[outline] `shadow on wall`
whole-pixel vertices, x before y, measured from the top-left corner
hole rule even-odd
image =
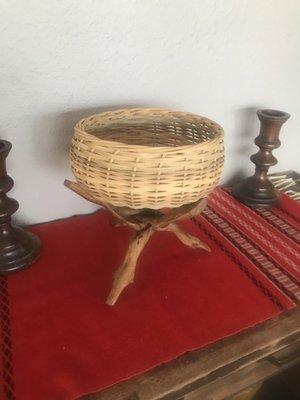
[[[249,175],[249,171],[254,170],[254,166],[250,160],[250,155],[257,151],[256,145],[254,143],[254,139],[258,133],[258,119],[256,113],[259,107],[250,106],[236,110],[234,114],[234,128],[233,137],[236,144],[231,151],[227,151],[228,157],[230,157],[230,161],[234,163],[231,169],[233,172],[231,176],[227,179],[226,184],[232,185]],[[226,145],[226,131],[225,133],[225,147]]]
[[[35,152],[38,163],[43,167],[64,171],[68,168],[71,172],[69,161],[69,152],[75,124],[81,119],[88,116],[110,110],[125,108],[147,107],[145,105],[127,104],[117,104],[119,105],[93,107],[70,110],[60,114],[52,114],[46,115],[39,119],[36,124],[35,130],[41,139],[33,141],[37,147]]]

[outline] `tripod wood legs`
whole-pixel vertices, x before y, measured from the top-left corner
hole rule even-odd
[[[65,185],[83,197],[107,208],[112,214],[114,218],[114,226],[127,225],[134,229],[135,233],[129,244],[124,260],[115,273],[111,290],[105,303],[111,306],[115,304],[122,292],[129,284],[133,282],[138,259],[143,249],[148,242],[153,233],[160,230],[169,231],[175,234],[178,239],[185,245],[197,249],[201,249],[210,252],[210,248],[198,238],[184,231],[175,223],[181,220],[191,218],[200,213],[206,207],[206,201],[203,199],[191,204],[184,205],[178,208],[169,210],[166,214],[159,210],[153,210],[147,209],[135,210],[123,207],[113,207],[109,205],[100,203],[97,199],[93,198],[78,184],[70,181],[65,181]]]

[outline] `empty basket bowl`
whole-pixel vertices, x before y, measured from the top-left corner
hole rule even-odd
[[[95,197],[103,204],[109,204],[113,206],[125,206],[133,209],[148,208],[154,209],[173,208],[205,198],[217,184],[222,170],[224,160],[223,129],[213,121],[195,114],[159,109],[126,109],[101,113],[81,120],[77,123],[72,141],[70,156],[72,169],[78,183]]]

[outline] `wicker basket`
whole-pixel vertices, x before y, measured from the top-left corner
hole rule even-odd
[[[70,155],[73,172],[79,184],[94,195],[101,203],[116,206],[125,206],[134,209],[146,208],[157,209],[168,207],[172,208],[196,201],[207,196],[216,185],[220,176],[224,161],[223,130],[218,124],[206,118],[194,114],[160,109],[124,109],[91,116],[78,122],[75,128]]]

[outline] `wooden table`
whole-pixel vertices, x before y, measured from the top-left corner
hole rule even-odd
[[[148,372],[126,381],[120,383],[106,390],[85,396],[80,399],[84,400],[177,400],[181,399],[188,400],[219,400],[228,398],[239,392],[268,378],[293,365],[299,365],[300,371],[300,307],[293,310],[285,312],[278,317],[202,349],[188,353],[168,363],[155,368]]]

